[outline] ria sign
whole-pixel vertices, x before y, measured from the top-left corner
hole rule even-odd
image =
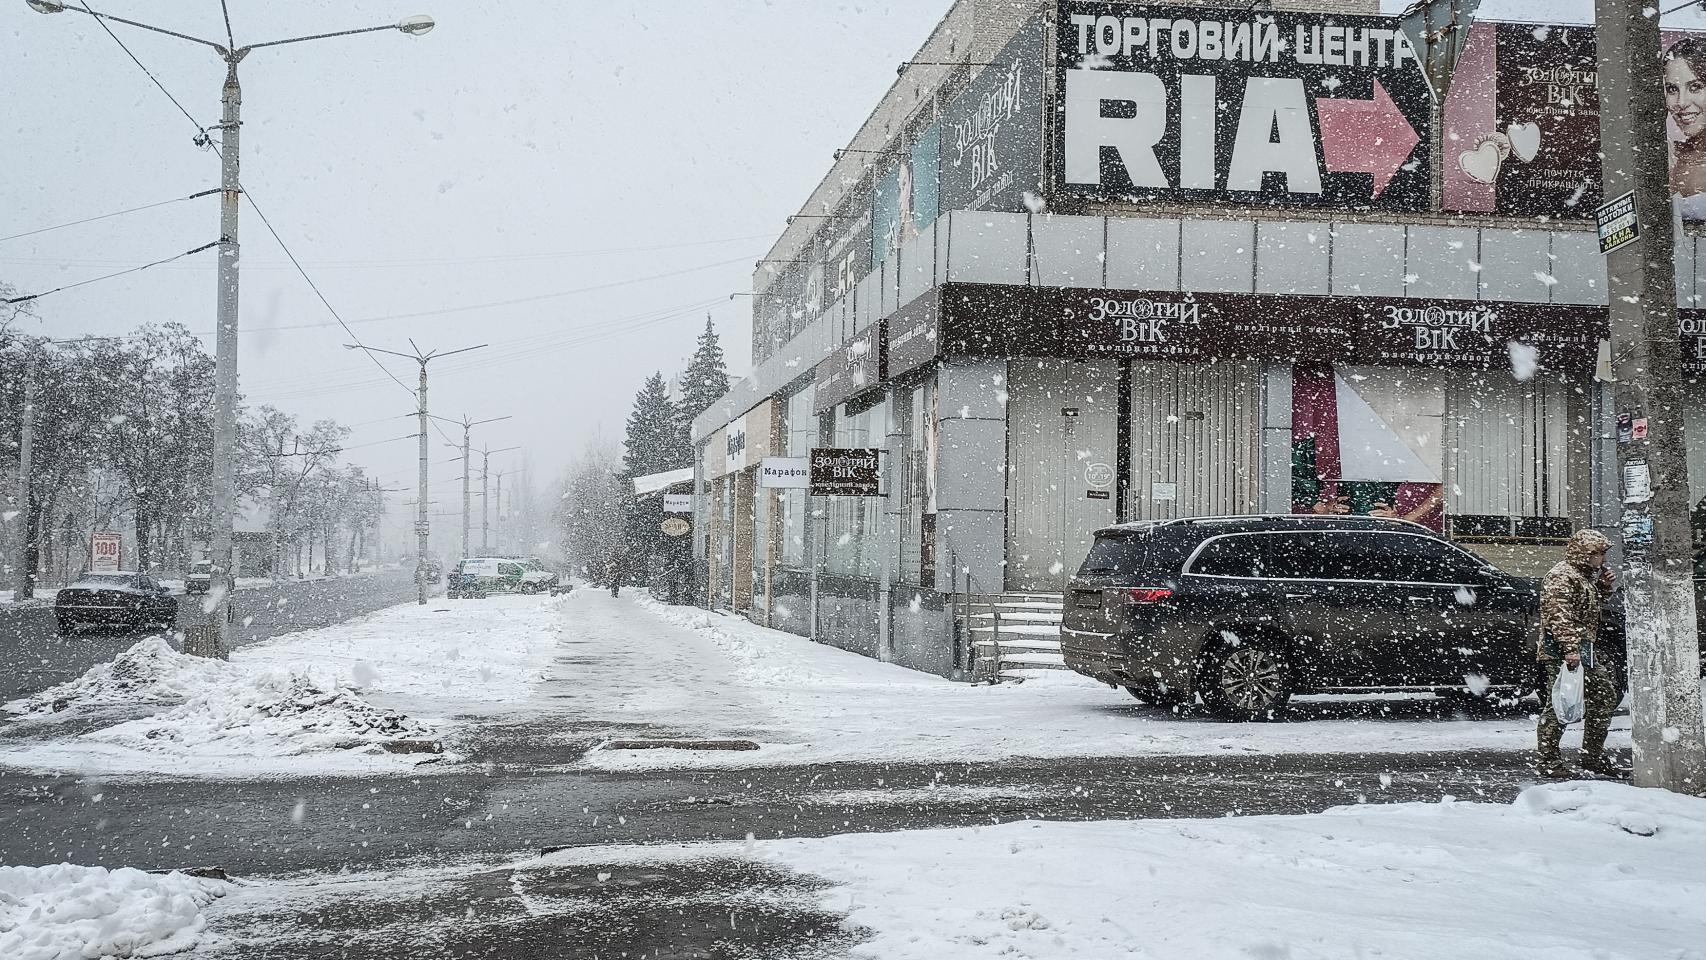
[[[1102,201],[1133,200],[1209,201],[1423,210],[1429,202],[1428,141],[1432,93],[1416,54],[1394,18],[1144,6],[1136,17],[1131,4],[1081,0],[1061,0],[1058,57],[1057,192]]]

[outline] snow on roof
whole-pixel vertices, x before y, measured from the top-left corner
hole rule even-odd
[[[694,471],[692,466],[634,478],[634,491],[637,496],[641,496],[662,491],[674,486],[692,481]]]

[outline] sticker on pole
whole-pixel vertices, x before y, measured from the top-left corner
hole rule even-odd
[[[1653,498],[1649,467],[1645,460],[1633,460],[1624,464],[1622,474],[1624,493],[1624,503],[1645,503]]]
[[[92,535],[91,542],[90,567],[92,572],[114,572],[119,570],[122,546],[122,534],[110,532],[97,532]]]
[[[1639,228],[1632,191],[1607,202],[1595,209],[1600,253],[1607,254],[1639,238]]]

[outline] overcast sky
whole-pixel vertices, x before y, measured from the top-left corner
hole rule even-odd
[[[433,366],[432,410],[449,417],[516,417],[478,432],[492,446],[524,445],[543,484],[595,434],[618,437],[635,389],[652,369],[678,370],[708,312],[717,323],[737,376],[747,368],[749,301],[727,297],[749,287],[751,267],[803,200],[949,4],[949,0],[842,3],[831,0],[673,0],[666,4],[517,0],[416,8],[414,0],[230,0],[239,44],[394,21],[410,13],[433,13],[440,26],[422,39],[388,32],[257,51],[244,62],[243,182],[324,293],[365,342],[390,349],[448,350],[485,341],[487,350]],[[218,183],[217,157],[193,145],[194,128],[89,16],[36,14],[20,0],[0,0],[0,86],[10,147],[0,185],[0,236],[190,194]],[[309,421],[330,415],[356,427],[352,446],[411,433],[412,398],[361,355],[340,347],[348,340],[250,209],[243,208],[242,389],[251,404],[272,403]],[[167,256],[216,239],[217,199],[210,197],[0,244],[0,279],[33,292]],[[204,255],[43,299],[35,329],[58,335],[122,333],[144,322],[178,321],[212,339],[214,255]],[[216,121],[223,66],[211,50],[118,26],[113,29],[201,124]],[[97,9],[212,39],[225,35],[217,0],[104,0]],[[1589,21],[1592,0],[1487,0],[1483,16]],[[400,442],[352,449],[349,456],[396,486],[413,481],[414,444]],[[435,495],[452,494],[458,465],[435,466]],[[413,364],[386,361],[411,386]]]
[[[486,342],[487,350],[432,365],[431,409],[448,417],[516,417],[475,432],[494,447],[524,444],[544,483],[596,432],[618,437],[634,393],[649,372],[678,370],[709,313],[723,334],[734,374],[747,369],[749,300],[727,296],[749,288],[751,269],[857,127],[949,5],[946,0],[858,3],[673,0],[666,4],[517,0],[432,5],[432,0],[229,0],[238,44],[386,23],[417,12],[434,14],[439,27],[421,39],[390,32],[254,51],[243,63],[242,181],[328,299],[366,343],[391,349],[449,349]],[[0,0],[0,89],[9,147],[0,181],[0,236],[189,194],[218,184],[218,158],[192,144],[195,128],[86,14],[36,15],[19,0]],[[357,352],[247,205],[242,212],[241,386],[250,404],[271,403],[309,420],[330,415],[357,427],[351,445],[412,433],[412,398]],[[0,244],[0,279],[31,292],[168,256],[217,239],[216,196]],[[215,263],[213,253],[42,299],[35,330],[59,335],[121,333],[143,322],[179,321],[212,341]],[[201,124],[217,121],[223,65],[211,49],[114,25],[114,30]],[[96,9],[222,42],[225,30],[217,0],[101,0]],[[415,446],[407,441],[353,450],[348,455],[398,485],[414,480]],[[435,467],[436,494],[453,494],[458,464]],[[413,363],[386,361],[412,387]]]

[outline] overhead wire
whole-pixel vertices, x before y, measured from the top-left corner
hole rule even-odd
[[[85,13],[89,14],[150,80],[199,131],[198,143],[208,143],[207,127],[199,122],[140,60],[121,39],[107,25],[104,18],[94,12],[83,0],[79,0],[79,5]]]
[[[100,221],[219,193],[218,189],[210,189],[184,196],[156,202],[109,213],[31,230],[0,238],[0,242],[14,240],[62,229]],[[42,262],[71,265],[112,265],[122,261],[82,261],[54,260]],[[13,260],[9,262],[24,262]]]
[[[465,264],[480,265],[654,252],[664,250],[692,248],[763,239],[771,235],[760,234],[675,243],[625,247],[517,254],[500,254],[466,257],[432,257],[381,259],[302,260],[306,267],[332,269],[359,269],[429,267]],[[0,262],[26,264],[57,264],[102,266],[125,265],[131,261],[110,259],[19,257],[0,257]],[[293,269],[288,261],[268,261],[245,258],[245,269]],[[219,193],[216,189],[206,193]]]
[[[250,192],[240,185],[243,195],[271,235],[324,306],[360,350],[393,381],[412,396],[416,391],[403,382],[370,351],[366,349],[359,337],[331,304],[288,247],[259,206]]]
[[[717,298],[644,319],[628,318],[596,324],[549,344],[537,343],[541,338],[527,338],[509,343],[509,349],[445,367],[439,375],[457,374],[519,359],[546,355],[566,349],[637,332],[696,313],[727,298]],[[326,382],[278,393],[266,393],[264,387],[257,387],[257,399],[278,400],[369,388],[385,381],[368,377],[367,379]]]
[[[28,302],[53,294],[95,283],[142,271],[156,266],[199,253],[218,246],[218,242],[214,241],[166,258],[98,277],[91,278],[64,285],[48,290],[26,295],[0,300],[0,304],[12,304]]]

